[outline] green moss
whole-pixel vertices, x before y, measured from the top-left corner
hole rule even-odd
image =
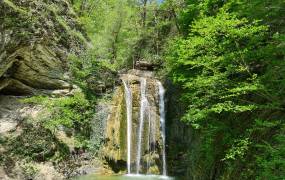
[[[91,119],[93,116],[93,109],[90,102],[86,98],[84,94],[79,92],[69,97],[51,98],[43,96],[36,96],[22,100],[22,102],[42,105],[46,108],[47,114],[42,113],[43,115],[38,123],[42,125],[45,128],[53,132],[57,131],[59,127],[64,127],[67,133],[73,132],[76,137],[77,142],[79,142],[78,146],[82,146],[86,147],[86,140],[89,140],[90,135],[91,131]]]
[[[69,26],[67,22],[63,17],[64,16],[58,15],[59,9],[53,4],[49,5],[48,4],[46,8],[52,13],[55,18],[55,19],[58,23],[68,34],[69,35],[73,37],[76,37],[81,43],[88,44],[87,40],[86,39],[82,34],[82,33],[79,32],[73,29]]]
[[[37,174],[39,171],[38,167],[36,167],[34,163],[28,162],[24,162],[20,164],[21,169],[23,170],[23,174],[26,180],[27,179],[34,179]]]
[[[58,10],[59,11],[58,7],[54,4],[50,4],[45,7],[54,14],[57,14]]]
[[[9,0],[3,0],[3,1],[8,7],[13,9],[15,11],[22,14],[28,15],[30,13],[28,11],[21,7],[19,7]]]
[[[20,135],[8,137],[6,141],[4,141],[3,145],[5,148],[4,156],[3,160],[4,164],[10,163],[10,160],[15,161],[22,159],[26,159],[30,161],[31,160],[39,162],[45,161],[53,157],[58,151],[61,157],[66,157],[69,152],[68,147],[57,139],[51,132],[38,124],[32,124],[25,120],[22,125],[23,130]]]
[[[81,43],[88,44],[88,41],[86,39],[82,34],[83,33],[79,33],[81,32],[75,30],[71,30],[69,33],[73,36],[78,38],[79,39]]]
[[[121,157],[126,157],[127,153],[127,116],[126,112],[127,112],[126,108],[126,104],[125,97],[123,99],[123,103],[122,101],[121,105],[120,114],[121,112],[120,119],[121,117],[120,122],[120,143]],[[123,94],[124,92],[123,87],[121,87],[122,94],[125,95]]]
[[[44,4],[45,9],[47,10],[46,15],[47,17],[50,13],[53,18],[53,20],[61,27],[59,28],[66,32],[62,33],[61,37],[64,38],[65,41],[69,41],[70,36],[71,37],[73,37],[77,40],[81,42],[80,43],[84,44],[88,44],[88,42],[84,36],[83,37],[82,33],[74,29],[72,29],[64,17],[65,16],[60,15],[60,10],[56,4],[47,4],[49,5]],[[71,8],[70,10],[72,10]]]

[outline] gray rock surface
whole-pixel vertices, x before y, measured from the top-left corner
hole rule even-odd
[[[31,106],[20,102],[18,97],[10,96],[0,96],[0,135],[2,134],[3,135],[8,132],[12,130],[15,130],[18,125],[26,118],[32,117],[30,118],[36,117],[41,110],[42,108],[39,106]]]
[[[82,30],[80,25],[77,21],[77,18],[68,0],[63,0],[59,1],[55,0],[40,1],[40,0],[29,1],[23,0],[5,0],[0,2],[0,94],[21,95],[33,94],[47,90],[64,90],[68,93],[73,87],[70,82],[68,72],[68,54],[73,53],[77,54],[87,47],[87,37]]]

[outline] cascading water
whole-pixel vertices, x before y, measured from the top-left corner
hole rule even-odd
[[[165,108],[164,95],[165,91],[161,83],[148,74],[150,72],[140,71],[139,75],[131,73],[122,75],[123,88],[118,88],[115,93],[113,102],[112,111],[108,117],[106,135],[106,144],[104,148],[105,155],[109,160],[114,171],[123,170],[115,163],[125,161],[127,165],[127,174],[130,176],[143,174],[150,175],[167,175],[166,166],[165,137]]]
[[[159,97],[160,115],[161,131],[162,132],[161,134],[163,142],[163,148],[162,152],[163,162],[163,175],[165,176],[167,175],[166,158],[165,142],[166,138],[165,121],[165,100],[164,102],[165,94],[165,90],[161,83],[162,82],[158,82],[159,92]]]
[[[132,125],[132,92],[125,81],[123,79],[123,81],[125,92],[126,107],[127,111],[127,169],[129,175],[131,172],[131,145]]]
[[[150,167],[150,161],[151,157],[150,159],[151,147],[151,135],[152,134],[148,133],[148,137],[147,138],[148,142],[147,143],[147,147],[149,154],[147,157],[147,173],[148,175],[148,171]],[[152,125],[151,120],[151,111],[152,110],[148,109],[148,129],[151,130],[151,123]]]
[[[139,123],[140,121],[139,129],[138,133],[139,133],[138,139],[137,150],[137,156],[136,169],[136,173],[139,174],[140,170],[141,155],[142,141],[142,137],[144,121],[145,114],[146,108],[148,105],[149,104],[147,99],[146,96],[146,78],[141,78],[140,83],[141,81],[141,95],[140,116]]]

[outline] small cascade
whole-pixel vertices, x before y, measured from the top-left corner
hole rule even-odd
[[[106,132],[106,144],[104,150],[106,159],[107,159],[115,172],[119,172],[125,169],[125,162],[127,165],[127,172],[129,175],[134,174],[138,175],[142,174],[153,175],[167,175],[166,155],[165,144],[165,103],[164,98],[165,94],[165,90],[160,82],[151,75],[151,73],[147,71],[138,71],[138,70],[121,75],[123,86],[118,88],[114,96],[112,112],[110,114],[108,118]]]
[[[140,82],[141,84],[141,97],[140,108],[139,129],[138,134],[139,132],[137,147],[137,156],[136,161],[137,159],[136,166],[136,173],[139,174],[140,170],[141,155],[142,141],[143,128],[145,115],[147,108],[149,104],[147,99],[146,96],[146,78],[141,78]]]
[[[156,142],[157,144],[156,137],[156,121],[155,114],[150,107],[147,109],[148,117],[148,137],[147,150],[148,154],[147,159],[147,174],[152,174],[149,170],[151,167],[152,160],[152,156],[155,155],[156,151]]]
[[[167,175],[166,158],[165,141],[166,143],[166,134],[165,117],[165,100],[164,102],[165,96],[165,90],[161,83],[162,82],[158,82],[159,92],[159,96],[160,116],[161,130],[161,134],[163,142],[163,148],[162,152],[163,162],[163,175],[165,176]]]
[[[147,157],[147,174],[149,174],[149,170],[151,163],[151,153],[150,155],[151,151],[151,134],[149,133],[148,132],[147,141],[148,139],[147,144],[147,148],[149,153]],[[151,120],[151,114],[149,109],[148,117],[149,121],[148,119],[148,128],[150,131],[151,127],[151,123],[152,125]]]
[[[125,81],[123,80],[124,87],[125,91],[125,95],[127,114],[127,169],[129,175],[131,172],[131,145],[132,127],[132,92]]]

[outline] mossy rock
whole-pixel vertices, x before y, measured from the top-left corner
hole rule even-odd
[[[0,14],[4,17],[0,19],[3,28],[0,35],[7,38],[0,50],[0,95],[4,89],[5,94],[22,95],[24,91],[26,95],[41,91],[35,91],[32,89],[41,90],[45,90],[72,89],[72,85],[69,84],[70,80],[67,73],[69,68],[67,57],[70,52],[78,54],[87,48],[88,38],[79,25],[75,14],[68,0],[56,1],[51,0],[45,1],[36,0],[32,1],[4,0],[0,4]],[[13,83],[9,83],[4,86],[4,81],[11,81],[15,82],[17,80],[17,86]],[[49,91],[45,91],[47,94]]]

